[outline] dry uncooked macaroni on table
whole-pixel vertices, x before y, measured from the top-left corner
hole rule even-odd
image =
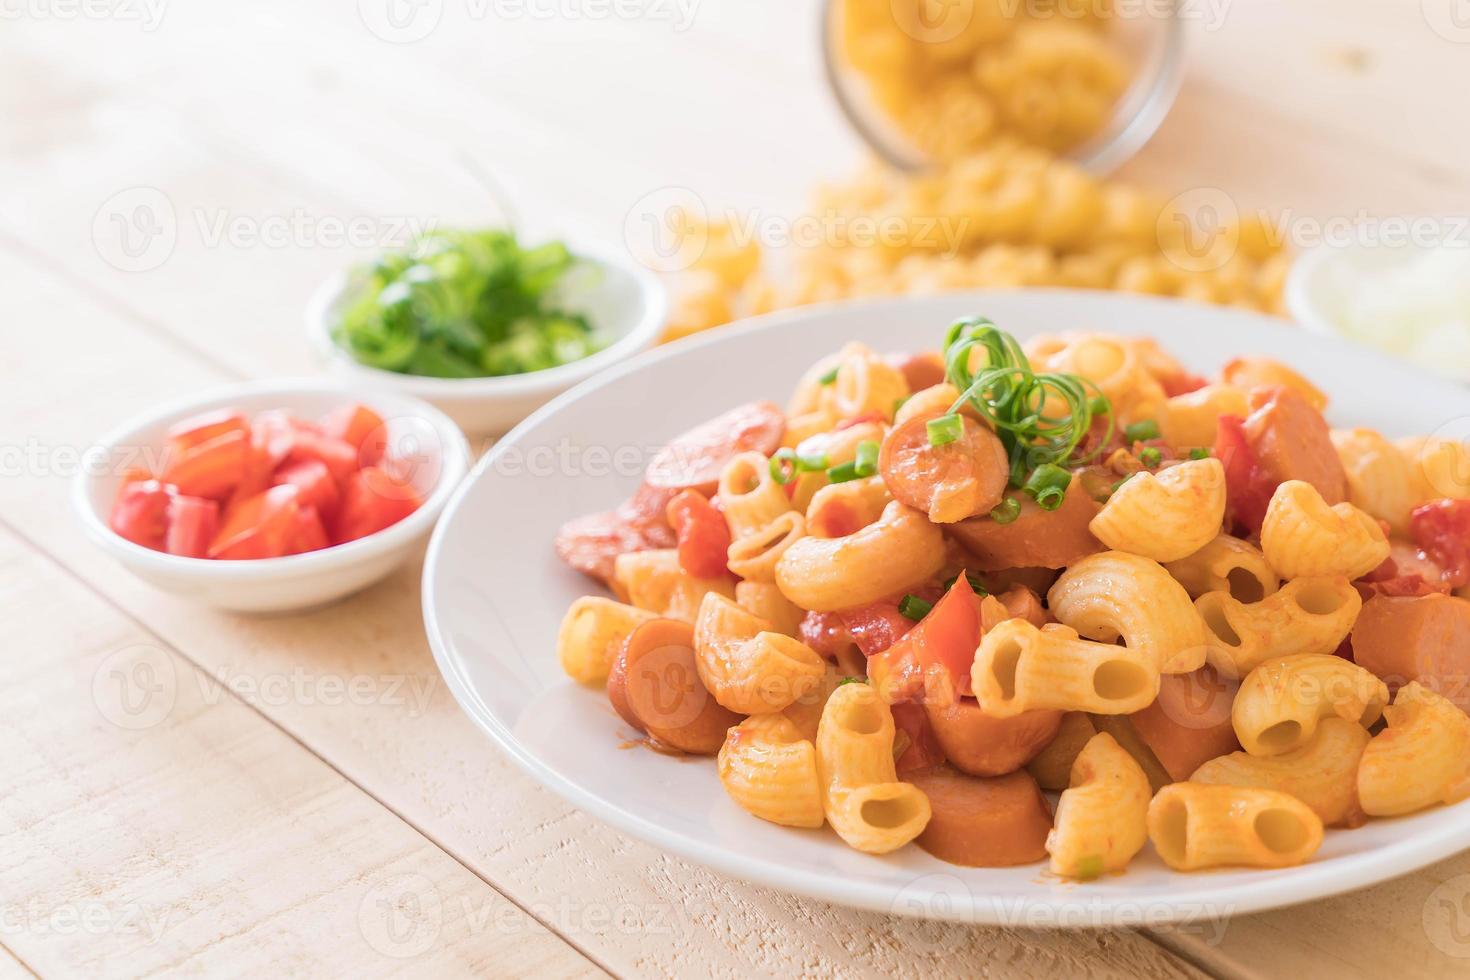
[[[1470,798],[1470,503],[1464,447],[1432,440],[1393,444],[1367,429],[1333,432],[1323,416],[1327,397],[1290,368],[1260,359],[1231,361],[1214,379],[1193,375],[1151,341],[1090,333],[1037,337],[1026,346],[979,316],[952,324],[937,351],[886,355],[852,342],[808,370],[788,408],[752,401],[698,427],[661,450],[632,501],[565,525],[555,544],[561,557],[613,590],[573,604],[558,638],[560,662],[576,682],[603,686],[619,717],[661,749],[718,757],[718,780],[751,816],[793,827],[829,826],[852,848],[880,855],[913,843],[950,862],[994,867],[1049,861],[1052,872],[1080,880],[1123,871],[1151,840],[1160,859],[1181,872],[1227,865],[1279,868],[1311,860],[1329,827],[1340,829]],[[1205,417],[1200,392],[1229,390],[1239,412]],[[607,738],[626,738],[626,729],[610,721]]]

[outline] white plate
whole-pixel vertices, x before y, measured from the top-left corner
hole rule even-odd
[[[1156,336],[1191,368],[1208,372],[1239,353],[1270,354],[1298,366],[1330,394],[1335,425],[1371,424],[1394,436],[1435,430],[1451,417],[1470,415],[1470,394],[1343,342],[1311,335],[1258,315],[1117,294],[1041,291],[900,299],[811,308],[765,318],[651,352],[569,392],[528,419],[486,457],[450,504],[432,539],[423,580],[426,626],[439,667],[466,713],[527,772],[577,806],[639,839],[734,877],[844,905],[934,918],[1018,926],[1117,926],[1217,918],[1328,896],[1395,877],[1470,847],[1470,803],[1329,835],[1319,856],[1305,867],[1279,871],[1227,871],[1188,875],[1170,872],[1149,848],[1125,875],[1079,886],[1049,877],[1042,864],[1013,869],[966,869],[943,863],[915,847],[881,858],[852,851],[828,831],[793,831],[749,817],[725,796],[710,760],[678,760],[624,744],[632,733],[614,714],[601,691],[579,687],[561,674],[553,649],[557,627],[568,604],[597,586],[559,563],[551,548],[556,529],[569,518],[618,505],[637,487],[642,465],[662,441],[735,405],[761,397],[783,402],[805,366],[853,338],[882,351],[935,347],[954,317],[981,312],[1021,338],[1039,332],[1082,329]]]

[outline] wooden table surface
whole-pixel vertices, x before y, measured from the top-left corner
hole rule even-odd
[[[829,907],[719,877],[605,828],[524,777],[463,718],[436,672],[421,628],[417,563],[356,598],[308,615],[253,619],[206,611],[142,585],[88,545],[68,511],[66,489],[80,452],[106,427],[161,400],[241,379],[313,372],[301,313],[316,283],[419,220],[472,224],[497,215],[477,172],[498,173],[528,230],[622,242],[625,219],[650,192],[686,186],[715,205],[794,215],[815,180],[848,172],[861,155],[821,85],[811,0],[639,0],[644,17],[591,16],[612,6],[556,0],[393,0],[408,19],[386,20],[389,0],[171,4],[169,0],[0,0],[0,545],[0,842],[0,977],[167,973],[513,975],[1323,976],[1464,976],[1470,973],[1470,854],[1374,889],[1298,908],[1184,928],[1072,933],[944,926]],[[1294,230],[1324,218],[1470,211],[1470,131],[1463,106],[1470,65],[1470,11],[1463,0],[1230,0],[1197,4],[1188,81],[1170,121],[1125,174],[1171,190],[1222,188],[1241,206],[1286,211]]]

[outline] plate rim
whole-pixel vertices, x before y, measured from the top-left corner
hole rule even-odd
[[[1100,929],[1199,921],[1199,909],[1215,909],[1228,918],[1334,897],[1401,877],[1470,849],[1470,823],[1417,833],[1366,853],[1344,855],[1292,868],[1261,872],[1272,877],[1225,886],[1210,886],[1211,872],[1173,873],[1184,887],[1153,899],[1079,891],[1039,896],[989,896],[966,885],[964,894],[925,909],[903,901],[903,890],[876,883],[836,879],[813,872],[765,861],[755,852],[738,853],[650,822],[622,808],[616,801],[583,789],[530,754],[485,705],[449,650],[435,604],[441,557],[449,528],[473,486],[522,435],[562,408],[648,366],[707,347],[810,319],[855,310],[896,308],[928,302],[982,302],[997,296],[1086,298],[1208,312],[1216,318],[1248,320],[1282,330],[1292,330],[1291,322],[1266,314],[1157,297],[1098,290],[1046,289],[1000,289],[951,292],[927,296],[878,297],[813,304],[740,320],[722,328],[651,349],[597,374],[542,406],[495,443],[456,488],[435,526],[425,555],[420,593],[424,626],[433,657],[459,707],[523,772],[589,816],[651,846],[738,880],[842,906],[908,917],[982,925],[1052,929]],[[1363,351],[1369,349],[1339,336],[1326,342]],[[953,866],[952,877],[987,870]],[[1077,917],[1078,906],[1086,906],[1093,916]],[[1425,376],[1430,387],[1448,382]],[[1136,915],[1142,905],[1152,914]]]

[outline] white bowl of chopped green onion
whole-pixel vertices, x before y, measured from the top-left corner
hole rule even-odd
[[[647,270],[606,250],[553,242],[524,247],[510,231],[493,229],[432,231],[406,249],[389,253],[326,282],[313,297],[306,319],[313,347],[333,373],[424,399],[445,412],[467,432],[506,431],[546,401],[605,368],[653,346],[665,323],[668,299],[659,280]]]

